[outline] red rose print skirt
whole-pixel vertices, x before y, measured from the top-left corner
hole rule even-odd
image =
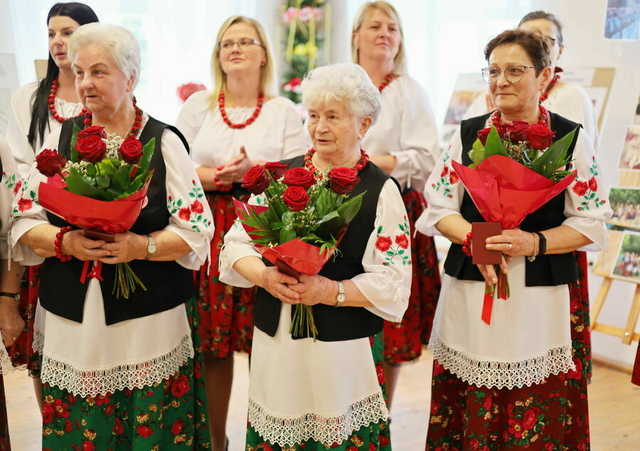
[[[640,341],[638,344],[638,349],[636,355],[635,362],[632,375],[632,383],[637,384],[635,385],[640,385]]]
[[[384,322],[384,331],[385,347],[384,351],[385,361],[391,364],[395,364],[416,359],[421,355],[423,344],[427,344],[430,336],[441,285],[437,255],[433,238],[418,232],[414,236],[415,228],[415,223],[427,206],[424,196],[416,190],[408,190],[403,193],[403,198],[407,211],[411,234],[411,245],[413,268],[412,287],[408,306],[401,323]]]
[[[252,340],[253,324],[253,313],[255,294],[255,288],[237,288],[219,282],[219,268],[218,259],[224,240],[224,235],[232,226],[236,218],[231,195],[206,195],[213,215],[215,230],[211,245],[211,266],[207,274],[208,260],[196,274],[198,291],[197,300],[198,311],[200,316],[200,324],[197,331],[201,341],[202,350],[206,352],[212,352],[215,357],[225,358],[235,351],[250,353]]]
[[[2,374],[0,374],[0,451],[10,451],[11,447],[10,445],[8,424],[6,407],[6,403],[4,387],[3,378]]]
[[[19,311],[25,322],[25,328],[12,346],[7,349],[14,366],[26,366],[31,375],[38,376],[39,374],[42,360],[40,355],[33,351],[34,329],[34,322],[39,290],[39,274],[40,266],[28,266],[25,269],[22,279],[22,285],[20,293]]]

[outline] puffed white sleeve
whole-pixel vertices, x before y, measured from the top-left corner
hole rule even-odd
[[[461,163],[462,147],[459,126],[447,150],[442,153],[425,186],[424,193],[428,206],[418,219],[416,223],[416,230],[426,235],[441,235],[436,226],[439,221],[445,217],[452,215],[460,215],[460,208],[464,193],[464,186],[453,169],[452,160]]]
[[[33,92],[33,87],[25,86],[16,91],[12,96],[10,103],[8,115],[8,121],[6,133],[7,143],[16,162],[18,174],[23,178],[28,173],[34,160],[34,150],[29,143],[28,138],[28,134],[31,118],[30,109],[31,101],[30,97]]]
[[[213,235],[214,227],[212,215],[194,166],[180,138],[170,130],[165,129],[162,136],[161,148],[166,168],[166,179],[167,207],[171,215],[169,223],[165,229],[173,232],[182,238],[192,250],[175,262],[188,269],[199,269],[209,256],[210,244]]]
[[[38,190],[40,183],[46,181],[46,177],[39,172],[34,161],[23,178],[16,182],[20,187],[14,189],[16,193],[14,199],[11,211],[11,223],[8,238],[9,249],[12,260],[19,261],[22,265],[29,266],[41,264],[45,259],[39,256],[28,246],[19,242],[20,238],[31,229],[36,226],[49,223],[45,211],[39,203],[38,198]],[[60,130],[50,132],[43,145],[44,148],[58,148]]]
[[[304,154],[311,146],[311,141],[300,113],[292,102],[288,101],[285,116],[285,125],[283,135],[283,140],[282,159],[289,159]]]
[[[220,253],[219,261],[220,281],[226,284],[243,288],[248,288],[253,286],[254,284],[246,279],[241,274],[234,270],[233,266],[239,259],[250,256],[261,257],[254,247],[249,236],[238,218],[233,225],[225,235],[224,240],[224,244]],[[266,202],[263,195],[255,196],[253,194],[249,200],[249,204],[256,205],[260,204],[264,205]]]
[[[412,271],[410,232],[406,211],[401,195],[396,185],[392,180],[388,180],[382,188],[378,201],[374,229],[369,238],[362,260],[364,272],[355,276],[351,280],[361,292],[373,305],[366,309],[388,321],[400,322],[408,305],[411,287]]]
[[[592,244],[585,246],[583,250],[598,251],[606,248],[606,232],[605,223],[612,213],[607,197],[607,188],[601,183],[600,170],[593,149],[593,145],[589,136],[580,132],[576,144],[573,154],[573,167],[577,172],[577,177],[566,190],[564,214],[566,218],[563,224],[574,229],[591,240]]]
[[[400,149],[392,149],[390,153],[396,158],[396,165],[391,175],[398,180],[401,184],[410,186],[417,190],[423,190],[427,179],[432,171],[439,155],[438,132],[434,116],[426,93],[418,83],[412,81],[403,92],[404,100],[401,113]]]
[[[2,183],[0,183],[0,259],[9,259],[8,237],[8,233],[10,221],[10,215],[14,198],[14,189],[18,186],[20,188],[15,161],[12,156],[4,137],[0,136],[0,156],[2,164]]]
[[[183,105],[176,120],[176,126],[184,136],[189,144],[192,144],[202,124],[204,118],[204,114],[206,114],[207,96],[210,95],[210,91],[198,91],[190,96]]]

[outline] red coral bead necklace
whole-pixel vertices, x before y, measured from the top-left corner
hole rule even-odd
[[[394,73],[390,73],[385,76],[383,81],[378,87],[379,92],[382,92],[391,82],[397,78],[398,78],[398,75]]]
[[[225,95],[223,91],[221,91],[218,96],[218,107],[223,120],[227,125],[229,127],[233,129],[241,129],[246,127],[251,124],[257,119],[261,112],[264,101],[264,96],[262,92],[258,95],[256,107],[254,111],[248,119],[241,123],[233,123],[229,118],[226,111],[225,106]]]
[[[141,128],[143,113],[141,109],[137,105],[135,97],[133,99],[133,104],[135,111],[135,116],[133,124],[131,129],[127,136],[131,137],[136,138]],[[91,126],[92,122],[92,114],[89,110],[84,115],[83,121],[85,128]]]
[[[58,114],[55,103],[56,95],[59,88],[59,83],[57,79],[52,81],[48,98],[47,102],[49,111],[51,115],[57,122],[61,123],[68,119]],[[76,117],[84,114],[88,111],[84,107],[82,110]]]
[[[539,105],[539,118],[537,123],[540,125],[549,126],[549,114],[547,110],[541,105]],[[497,128],[503,127],[502,121],[501,114],[500,110],[495,110],[492,114],[490,119],[490,123]]]

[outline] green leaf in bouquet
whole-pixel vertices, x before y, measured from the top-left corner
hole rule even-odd
[[[80,174],[75,169],[71,169],[69,175],[65,178],[65,182],[67,186],[67,190],[76,194],[96,199],[102,199],[102,196],[100,190],[96,188],[90,183]]]
[[[97,170],[95,166],[96,165],[88,165],[85,170],[88,177],[95,177],[97,174]]]
[[[99,175],[95,177],[95,179],[97,188],[103,190],[108,189],[111,183],[111,179],[109,176],[105,175]]]
[[[155,138],[152,138],[144,145],[142,155],[139,161],[140,173],[143,174],[149,169],[151,160],[153,156],[155,149]]]
[[[492,127],[487,137],[486,143],[484,147],[484,159],[494,155],[498,155],[509,156],[508,152],[504,145],[496,128]]]
[[[470,167],[474,168],[482,162],[485,158],[485,149],[480,139],[476,139],[473,144],[472,149],[469,153],[469,156],[473,163]]]
[[[75,121],[74,122],[73,129],[70,144],[70,158],[72,162],[78,162],[79,160],[79,154],[76,148],[77,138],[78,134],[81,130]]]
[[[284,226],[280,231],[279,236],[279,241],[281,244],[292,240],[296,238],[296,233],[293,227]]]
[[[567,154],[568,149],[573,141],[577,129],[574,129],[563,137],[555,142],[540,156],[532,162],[531,169],[548,178],[552,178],[555,171],[568,163],[569,158]]]
[[[362,205],[363,198],[366,192],[365,191],[351,198],[345,202],[339,207],[337,211],[340,216],[344,221],[345,224],[349,224],[358,213]]]
[[[104,159],[95,164],[98,174],[104,176],[109,176],[113,175],[117,171],[120,166],[120,162],[116,160],[109,158],[104,158]]]
[[[114,188],[122,192],[125,192],[129,186],[129,175],[131,168],[127,165],[122,165],[115,173],[112,179],[113,184]]]

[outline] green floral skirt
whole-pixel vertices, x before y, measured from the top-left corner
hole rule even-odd
[[[362,451],[391,451],[390,432],[387,421],[381,421],[363,427],[352,433],[350,437],[341,443],[323,444],[313,440],[291,446],[280,446],[266,442],[249,423],[247,427],[246,451]],[[370,338],[372,353],[378,377],[383,393],[385,394],[382,364],[384,359],[384,344],[382,332]]]
[[[100,450],[141,450],[164,450],[211,449],[205,388],[201,372],[202,364],[198,343],[194,342],[195,358],[190,360],[168,379],[156,385],[132,390],[127,389],[110,394],[83,398],[44,383],[43,390],[43,449],[54,451],[75,449],[85,451]],[[197,327],[197,315],[194,308],[194,301],[188,301],[186,305],[192,329]]]

